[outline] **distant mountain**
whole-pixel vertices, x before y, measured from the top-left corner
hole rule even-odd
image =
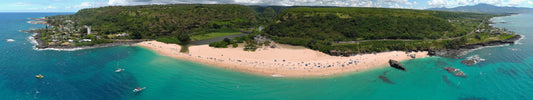
[[[448,11],[465,12],[469,12],[486,13],[500,14],[511,13],[518,13],[533,12],[533,9],[531,8],[519,7],[500,7],[488,4],[481,3],[476,5],[470,6],[461,6],[453,8],[430,8],[426,10],[431,10]]]

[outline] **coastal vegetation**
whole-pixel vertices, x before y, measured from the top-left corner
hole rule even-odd
[[[234,39],[225,38],[221,41],[215,42],[210,43],[209,45],[210,47],[221,48],[228,48],[228,45],[231,45],[233,48],[238,47],[239,42],[240,43],[244,44],[244,50],[247,51],[255,51],[256,48],[257,50],[257,45],[261,45],[263,44],[259,44],[256,40],[253,39],[258,35],[253,33],[252,34],[246,35],[241,36],[233,38]]]
[[[49,27],[37,31],[41,40],[45,41],[46,45],[72,45],[76,46],[91,45],[121,41],[131,41],[148,39],[168,43],[181,44],[193,41],[203,40],[230,35],[245,33],[246,35],[231,39],[227,38],[221,41],[209,43],[209,46],[219,48],[238,47],[241,42],[246,50],[254,51],[259,46],[268,45],[272,42],[302,46],[333,55],[346,55],[397,50],[408,51],[429,50],[457,48],[465,45],[507,39],[516,35],[503,29],[498,29],[490,26],[490,17],[503,16],[507,14],[491,14],[437,11],[383,8],[326,7],[269,7],[234,5],[205,5],[197,4],[191,5],[179,4],[177,5],[151,5],[129,6],[117,6],[83,9],[72,15],[48,16],[45,20]]]
[[[240,31],[252,27],[258,26],[258,20],[255,11],[246,6],[238,5],[190,5],[180,4],[178,5],[152,5],[130,6],[111,6],[107,7],[83,9],[72,15],[66,15],[50,16],[46,17],[46,21],[50,27],[42,30],[41,38],[49,43],[54,42],[62,43],[69,41],[69,38],[73,38],[72,41],[86,39],[91,39],[91,42],[98,43],[97,41],[101,40],[128,39],[154,39],[162,42],[173,43],[182,43],[194,40],[199,40],[240,33]],[[85,43],[70,42],[70,43],[83,44]]]
[[[489,26],[490,18],[498,16],[504,16],[504,14],[492,14],[470,13],[420,10],[377,8],[314,8],[300,7],[286,9],[280,12],[266,28],[262,34],[277,42],[287,44],[303,46],[326,53],[336,55],[346,55],[360,53],[378,52],[395,50],[412,51],[441,49],[458,48],[469,43],[473,43],[476,36],[481,37],[475,41],[479,41],[502,40],[515,35]],[[486,32],[473,32],[477,30],[483,30]],[[493,34],[498,32],[506,34]]]

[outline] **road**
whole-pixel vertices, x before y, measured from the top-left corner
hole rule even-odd
[[[374,40],[368,40],[352,41],[333,41],[332,44],[354,44],[363,42],[374,41],[385,41],[389,40],[400,41],[417,41],[414,39],[376,39]],[[470,32],[471,33],[466,34],[466,36],[468,36],[472,35],[475,31],[477,29],[483,24],[485,23],[485,20],[483,20],[477,27]],[[462,37],[463,36],[459,36],[459,37],[448,38],[442,39],[443,38],[439,39],[433,39],[436,40],[449,40],[458,39]]]

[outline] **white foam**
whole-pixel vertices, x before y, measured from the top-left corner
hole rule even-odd
[[[285,77],[283,75],[275,74],[270,76],[274,77]]]
[[[37,41],[32,37],[38,34],[36,33],[34,33],[34,34],[28,37],[28,41],[31,43],[35,45],[38,45]]]
[[[80,50],[87,49],[89,48],[71,48],[67,49],[59,48],[48,48],[42,49],[36,48],[34,45],[33,49],[36,50],[41,51],[42,50],[46,50],[61,51],[75,51]]]
[[[520,45],[524,43],[519,42],[522,41],[520,40],[527,38],[523,35],[519,35],[521,36],[521,38],[515,41],[514,44]]]
[[[460,54],[462,55],[466,55],[466,54],[471,52],[474,51],[486,48],[499,47],[509,46],[511,44],[502,44],[504,45],[489,46],[485,46],[469,50],[462,53]],[[518,40],[513,43],[516,44],[523,44],[519,42],[521,40],[525,38],[525,36],[524,35],[520,35],[523,36]]]
[[[485,61],[487,59],[480,58],[479,55],[472,55],[474,56],[467,57],[467,59],[472,60],[474,60],[475,63],[478,63],[482,61]]]
[[[474,49],[468,50],[460,54],[462,55],[460,56],[465,55],[468,53],[469,53],[473,51],[480,50],[486,48],[501,47],[508,46],[511,44],[503,44],[503,45],[489,46],[485,46]]]
[[[37,41],[35,40],[34,36],[38,34],[36,33],[34,33],[34,34],[28,37],[28,41],[33,44],[34,44],[33,49],[36,50],[40,51],[43,50],[47,50],[62,51],[75,51],[85,49],[91,49],[89,48],[71,48],[67,49],[61,48],[50,48],[40,49],[35,46],[38,45],[39,45]]]

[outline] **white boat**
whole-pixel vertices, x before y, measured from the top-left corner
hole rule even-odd
[[[7,42],[12,42],[16,40],[13,39],[6,39]]]
[[[135,92],[139,92],[145,89],[146,87],[141,88],[139,87],[136,88],[132,91]]]
[[[117,73],[125,70],[126,69],[122,69],[120,68],[114,71],[117,72]]]

